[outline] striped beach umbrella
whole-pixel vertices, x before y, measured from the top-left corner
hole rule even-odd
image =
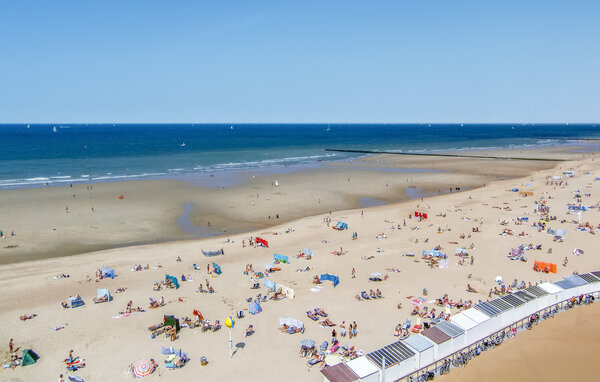
[[[136,378],[141,378],[149,375],[153,372],[154,368],[154,367],[150,361],[142,360],[140,360],[135,366],[133,372]]]

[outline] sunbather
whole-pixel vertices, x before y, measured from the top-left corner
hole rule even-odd
[[[383,298],[382,293],[379,289],[376,289],[376,294],[377,298]]]
[[[322,320],[320,324],[324,326],[329,326],[329,327],[333,326],[337,326],[335,324],[328,319]]]
[[[253,334],[254,332],[254,328],[252,324],[246,329],[245,336],[246,337],[247,337]]]
[[[467,286],[467,290],[468,292],[477,293],[477,291],[468,284]]]
[[[377,297],[376,293],[371,289],[369,292],[369,294],[372,299],[376,299]]]

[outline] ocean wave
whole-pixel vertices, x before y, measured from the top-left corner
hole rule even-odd
[[[71,176],[51,176],[50,179],[67,179],[71,178]]]

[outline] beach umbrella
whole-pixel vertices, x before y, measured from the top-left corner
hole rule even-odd
[[[149,375],[153,372],[154,368],[154,367],[150,361],[144,360],[140,360],[134,367],[133,373],[137,378],[141,378]]]
[[[373,273],[369,276],[376,278],[381,278],[382,276],[382,274],[378,272],[375,272]]]
[[[325,357],[325,363],[329,366],[334,366],[338,364],[342,363],[342,357],[336,354],[330,354]]]
[[[301,345],[307,347],[307,348],[311,348],[315,346],[315,341],[311,339],[304,339],[300,341],[300,343]]]

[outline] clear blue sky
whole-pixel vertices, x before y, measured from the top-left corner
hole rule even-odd
[[[0,1],[0,123],[29,122],[446,122],[600,122],[600,1],[436,1],[432,0],[384,1],[83,1],[17,1]]]

